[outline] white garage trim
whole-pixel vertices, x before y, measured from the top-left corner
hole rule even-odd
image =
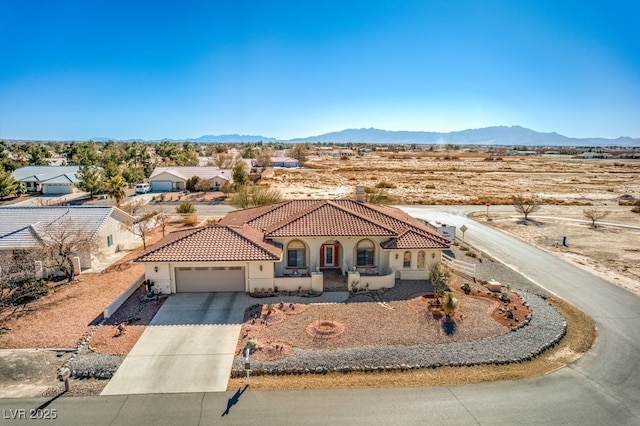
[[[176,267],[175,272],[176,292],[245,292],[245,267],[241,266],[233,266],[231,267]]]

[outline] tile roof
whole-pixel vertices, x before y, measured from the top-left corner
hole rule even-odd
[[[270,205],[230,212],[215,226],[196,228],[171,233],[135,260],[141,262],[185,262],[282,260],[282,246],[270,239],[281,237],[300,237],[321,236],[326,237],[357,236],[361,237],[372,236],[389,237],[381,246],[385,249],[442,249],[450,247],[448,241],[428,228],[420,221],[395,208],[362,203],[350,200],[290,200]]]
[[[282,257],[282,248],[278,243],[264,241],[262,233],[248,226],[226,226],[216,225],[175,232],[171,234],[137,258],[136,262],[170,262],[241,261],[279,261]]]
[[[400,210],[389,206],[382,206],[350,200],[290,200],[271,205],[230,212],[221,220],[220,224],[237,226],[246,224],[265,233],[265,238],[292,236],[388,236],[395,239],[409,229],[416,231],[413,237],[415,248],[448,248],[449,244],[447,240],[432,231],[423,223]],[[423,240],[420,244],[417,240]]]
[[[413,228],[409,228],[397,237],[381,243],[381,246],[385,249],[441,249],[449,247],[449,243],[440,239],[433,238],[433,234],[425,232],[419,229]]]
[[[382,222],[377,222],[363,215],[328,201],[324,203],[317,203],[311,207],[289,216],[284,220],[265,229],[265,234],[269,237],[279,237],[328,236],[396,236],[396,231]]]
[[[4,248],[31,247],[40,244],[40,240],[46,235],[46,231],[52,227],[61,226],[75,235],[91,237],[96,234],[110,216],[114,216],[119,220],[127,224],[133,224],[134,218],[114,207],[108,206],[70,206],[56,207],[0,207],[0,249]]]

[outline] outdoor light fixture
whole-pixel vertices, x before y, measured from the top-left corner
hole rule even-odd
[[[259,268],[261,272],[263,270],[263,266],[261,265],[259,265]]]
[[[397,252],[395,255],[395,259],[398,259],[398,255],[399,256]]]
[[[432,253],[432,258],[435,259],[436,255],[435,253]]]
[[[155,272],[158,272],[158,266],[155,266],[154,269]]]

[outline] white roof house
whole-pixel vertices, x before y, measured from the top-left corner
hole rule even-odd
[[[178,166],[169,166],[167,167],[156,167],[152,173],[148,180],[151,186],[153,192],[175,191],[185,189],[187,180],[197,176],[202,180],[212,180],[212,185],[211,189],[218,189],[228,181],[232,181],[232,169],[219,169],[218,167]]]
[[[13,177],[18,181],[24,183],[29,192],[39,191],[45,194],[67,194],[72,193],[75,185],[79,180],[77,176],[80,166],[27,166],[14,170]]]
[[[95,247],[91,253],[78,253],[83,268],[90,268],[96,263],[126,247],[139,244],[131,229],[135,219],[123,211],[112,206],[66,206],[64,207],[0,207],[0,250],[26,249],[41,247],[44,241],[56,234],[58,229],[68,235],[84,239],[92,239]]]

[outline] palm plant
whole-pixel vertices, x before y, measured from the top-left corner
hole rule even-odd
[[[125,190],[127,183],[121,175],[117,175],[109,179],[107,186],[107,192],[110,198],[115,198],[116,202],[116,206],[119,207],[122,200],[126,195]]]

